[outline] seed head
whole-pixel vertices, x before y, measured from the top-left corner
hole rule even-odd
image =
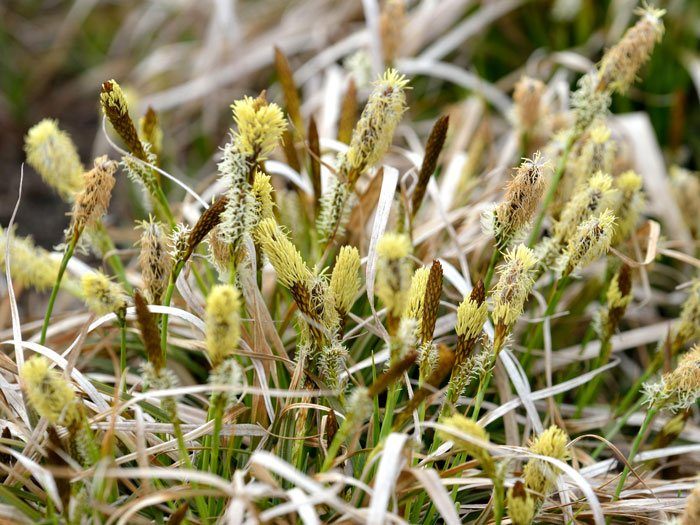
[[[165,356],[161,348],[160,339],[160,331],[156,321],[156,315],[149,310],[147,301],[137,289],[134,294],[134,301],[137,321],[146,353],[150,370],[155,373],[154,378],[162,376],[161,372],[165,366]],[[168,388],[173,385],[161,387]]]
[[[122,287],[118,284],[110,280],[107,276],[100,272],[96,271],[85,274],[82,278],[81,282],[84,299],[89,309],[96,315],[101,316],[114,313],[123,318],[128,304],[128,297]]]
[[[159,303],[161,298],[167,287],[171,263],[165,234],[161,223],[150,216],[148,220],[140,221],[137,227],[143,230],[138,242],[140,249],[138,260],[147,300],[151,303]]]
[[[608,90],[598,90],[598,78],[597,73],[593,72],[581,77],[578,83],[578,89],[572,94],[571,103],[575,120],[573,132],[577,135],[583,133],[595,120],[606,118],[611,102],[611,95]]]
[[[688,296],[682,307],[679,319],[676,326],[676,337],[681,345],[693,340],[700,338],[700,279],[695,279],[691,288]]]
[[[503,327],[507,331],[521,315],[526,301],[534,284],[533,277],[533,271],[538,261],[531,249],[522,244],[517,247],[506,252],[504,262],[499,269],[499,280],[492,293],[493,308],[492,315],[494,323]]]
[[[224,196],[214,201],[201,215],[197,222],[191,230],[187,240],[188,247],[185,256],[185,260],[189,258],[204,238],[217,226],[221,223],[223,214],[228,204],[228,197]]]
[[[71,231],[73,235],[79,235],[86,228],[93,227],[100,222],[107,210],[111,199],[111,193],[115,183],[114,174],[117,168],[117,163],[109,160],[107,156],[102,156],[95,159],[93,169],[84,174],[85,187],[77,196],[73,207]]]
[[[57,120],[44,119],[30,129],[26,135],[24,148],[27,156],[27,161],[39,174],[46,184],[55,189],[64,200],[72,201],[83,187],[83,167],[78,155],[76,147],[68,134],[58,128]]]
[[[279,281],[286,287],[291,289],[295,282],[305,286],[312,281],[312,275],[300,253],[284,232],[273,219],[265,219],[258,224],[255,233],[256,239],[265,254],[276,271]]]
[[[516,172],[515,176],[507,185],[504,200],[484,214],[483,223],[486,230],[493,234],[499,247],[506,247],[510,241],[519,236],[528,225],[537,211],[546,183],[544,175],[546,165],[538,151],[532,159],[525,159]]]
[[[606,209],[603,213],[598,216],[592,217],[579,225],[576,231],[570,239],[564,252],[557,261],[557,269],[561,276],[567,276],[576,270],[586,266],[608,252],[613,237],[616,217],[612,211]]]
[[[53,424],[70,425],[78,415],[75,392],[69,382],[57,370],[50,368],[49,362],[44,356],[33,356],[24,363],[19,373],[23,388],[29,401],[38,414]]]
[[[170,255],[173,261],[185,261],[189,252],[189,239],[191,232],[191,227],[185,224],[181,223],[174,227],[170,234],[169,243]]]
[[[546,85],[540,80],[524,76],[516,83],[513,95],[514,108],[514,112],[516,120],[520,129],[524,131],[530,132],[540,125],[540,119],[542,112],[542,97],[545,91]]]
[[[444,441],[452,440],[458,448],[462,449],[479,461],[485,472],[489,475],[495,473],[495,465],[493,459],[487,449],[482,446],[464,438],[458,434],[463,434],[482,442],[485,444],[489,444],[489,436],[482,426],[468,418],[456,413],[442,419],[441,422],[456,433],[438,429],[438,433]]]
[[[142,160],[148,160],[146,152],[140,139],[134,124],[129,115],[129,111],[126,97],[122,89],[116,81],[112,79],[103,83],[100,95],[100,102],[104,113],[116,131],[134,156]]]
[[[40,291],[50,289],[56,280],[60,265],[59,261],[51,257],[49,252],[35,245],[31,237],[17,237],[13,232],[10,243],[11,275],[15,286],[24,287],[30,286]],[[4,270],[5,262],[6,245],[9,236],[8,231],[0,227],[0,265]]]
[[[219,232],[222,240],[232,246],[233,251],[238,249],[244,236],[252,231],[255,220],[254,214],[255,204],[251,186],[248,182],[249,167],[245,155],[237,149],[235,144],[231,142],[224,147],[222,161],[217,165],[221,178],[227,188],[226,193],[227,202],[221,216],[221,226]]]
[[[234,352],[237,347],[240,337],[240,298],[238,290],[232,285],[225,284],[214,286],[207,297],[205,321],[206,325],[206,347],[211,363],[215,367]]]
[[[150,151],[157,157],[159,156],[162,150],[163,131],[160,125],[158,116],[154,109],[149,106],[145,114],[139,120],[139,136],[151,146]]]
[[[634,83],[638,71],[648,60],[656,43],[660,41],[664,32],[664,26],[661,18],[666,12],[662,10],[648,6],[636,12],[642,17],[633,27],[629,29],[618,43],[606,52],[600,64],[598,73],[599,81],[599,90],[606,90],[624,93]]]
[[[213,385],[223,385],[228,387],[241,388],[245,383],[245,375],[240,365],[232,358],[225,359],[212,369],[209,378],[209,383]],[[216,394],[223,400],[225,410],[229,408],[235,401],[238,392],[232,391],[223,391]]]
[[[469,296],[465,298],[460,304],[457,311],[457,321],[455,329],[458,337],[458,342],[455,350],[457,363],[464,362],[473,348],[474,344],[482,332],[488,314],[483,281],[479,280],[475,285]]]
[[[644,388],[647,397],[647,401],[650,405],[660,409],[668,409],[673,413],[693,407],[700,396],[700,345],[696,345],[681,357],[676,368],[672,372],[665,374],[657,383],[645,383]]]
[[[441,263],[437,260],[434,260],[430,268],[425,293],[424,303],[420,328],[420,339],[423,344],[427,344],[432,342],[437,318],[443,281],[443,272]]]
[[[340,341],[334,340],[330,345],[326,346],[322,349],[318,358],[318,368],[324,382],[329,388],[336,389],[342,388],[344,380],[342,374],[346,368],[346,360],[348,352]]]
[[[569,437],[563,430],[553,424],[528,444],[530,451],[536,454],[553,458],[563,461],[568,460],[569,456],[567,445]],[[554,485],[559,474],[558,469],[547,462],[533,457],[524,467],[523,476],[527,488],[540,495],[546,496]]]
[[[536,507],[535,501],[530,494],[528,494],[522,481],[516,481],[515,485],[507,492],[507,506],[508,514],[513,525],[531,525],[535,515]]]
[[[257,170],[254,177],[252,189],[255,205],[256,221],[264,219],[274,218],[274,210],[273,189],[270,176]]]
[[[274,149],[278,143],[285,129],[287,124],[282,111],[276,103],[268,103],[263,96],[254,99],[246,96],[232,105],[233,117],[238,129],[234,139],[237,150],[248,157],[261,160],[266,158]]]
[[[350,213],[354,204],[355,196],[350,184],[337,179],[333,179],[329,188],[322,195],[320,201],[320,212],[317,219],[317,228],[321,241],[325,243],[331,241],[334,237],[343,235],[345,231],[345,227],[350,217]]]
[[[384,61],[388,63],[393,62],[397,55],[397,51],[399,51],[403,42],[403,33],[405,22],[405,0],[388,0],[384,3],[380,18],[380,28],[383,56]]]
[[[405,89],[409,81],[394,69],[388,69],[373,85],[373,90],[358,122],[353,133],[349,148],[343,160],[340,170],[347,178],[352,185],[366,168],[375,164],[388,151],[396,127],[406,109]]]
[[[360,262],[360,258],[358,250],[354,247],[348,246],[344,246],[340,250],[337,256],[331,277],[330,284],[330,291],[333,297],[335,307],[341,317],[344,317],[350,310],[358,294],[361,283],[359,276]]]

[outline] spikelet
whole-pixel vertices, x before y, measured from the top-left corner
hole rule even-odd
[[[118,83],[113,79],[103,83],[100,95],[100,102],[104,113],[116,131],[134,156],[144,161],[148,160],[145,149],[139,137],[134,124],[129,115],[127,100],[122,89]]]
[[[149,106],[145,114],[139,120],[139,135],[142,141],[144,141],[150,144],[150,150],[156,158],[160,156],[162,149],[163,132],[159,122],[159,119],[157,114],[153,108]]]
[[[696,339],[700,339],[700,279],[695,279],[692,285],[688,296],[682,307],[678,322],[675,327],[677,346],[681,346],[688,342]]]
[[[260,220],[265,219],[274,218],[274,208],[273,189],[270,176],[260,171],[256,171],[254,177],[252,188],[252,193],[255,204],[256,223]]]
[[[616,217],[612,211],[606,209],[603,213],[598,216],[590,218],[579,225],[574,234],[570,237],[566,249],[557,261],[556,266],[559,275],[564,277],[596,260],[608,251],[614,234]]]
[[[496,329],[496,338],[494,342],[494,350],[498,352],[512,326],[522,313],[526,301],[534,284],[533,277],[533,271],[538,261],[531,249],[522,244],[506,252],[504,262],[499,269],[499,280],[492,293],[492,299],[493,305],[492,316]]]
[[[630,170],[623,173],[616,177],[614,181],[615,188],[617,189],[616,201],[614,209],[615,214],[618,219],[616,229],[612,243],[614,245],[624,241],[634,230],[638,221],[640,213],[644,205],[644,198],[642,192],[642,178],[636,173]]]
[[[318,357],[318,369],[325,384],[332,389],[338,389],[342,388],[344,380],[342,374],[346,369],[347,350],[340,341],[334,340],[331,344],[323,348]]]
[[[559,470],[549,463],[533,457],[528,461],[523,470],[523,478],[528,489],[542,497],[546,497],[553,487],[559,474]],[[568,435],[559,427],[552,425],[529,443],[529,450],[538,455],[551,457],[565,462],[569,457],[567,446],[569,439]]]
[[[472,438],[485,444],[489,444],[489,436],[482,426],[468,418],[460,414],[453,414],[447,417],[441,419],[441,423],[450,429],[455,431],[454,433],[447,430],[439,429],[438,433],[443,440],[452,440],[455,444],[455,446],[465,451],[479,461],[484,472],[490,476],[495,474],[495,464],[493,459],[487,449],[480,445],[464,438],[459,434],[463,434]]]
[[[430,268],[428,279],[426,285],[422,316],[420,327],[420,339],[422,344],[426,344],[432,341],[437,318],[443,281],[443,271],[441,263],[437,260],[434,260]]]
[[[658,409],[666,409],[674,413],[679,411],[688,409],[694,406],[700,394],[700,345],[696,345],[681,357],[675,369],[671,372],[666,374],[656,383],[645,383],[644,388],[646,400],[649,405]]]
[[[78,155],[76,147],[68,134],[58,128],[57,120],[44,119],[30,129],[26,135],[24,148],[27,156],[27,163],[33,167],[47,184],[56,190],[63,199],[70,202],[83,187],[84,183],[82,175],[83,168]]]
[[[596,213],[605,209],[611,202],[614,196],[612,189],[612,177],[599,171],[590,178],[586,184],[579,187],[563,211],[559,220],[554,226],[554,238],[557,244],[561,244],[569,240],[580,224]]]
[[[457,320],[455,328],[458,338],[457,344],[455,348],[456,360],[457,365],[464,363],[469,356],[477,340],[481,334],[488,315],[487,305],[485,299],[485,291],[483,281],[479,280],[474,286],[469,296],[464,298],[458,307],[457,314]]]
[[[688,496],[685,509],[681,517],[680,525],[694,525],[700,522],[700,484],[696,484],[695,486]]]
[[[531,133],[540,125],[540,120],[542,112],[542,99],[546,86],[541,80],[532,78],[527,76],[522,76],[516,84],[513,95],[513,108],[515,120],[520,130],[524,132]]]
[[[152,169],[147,165],[144,162],[154,165],[157,160],[153,153],[150,150],[150,144],[144,145],[144,153],[145,159],[142,161],[134,156],[128,155],[123,156],[121,160],[121,166],[131,181],[142,189],[145,194],[153,197],[158,193],[159,183]]]
[[[403,33],[405,21],[405,0],[386,0],[383,7],[380,15],[379,26],[381,38],[383,57],[384,61],[390,64],[395,60],[403,42]]]
[[[602,309],[595,321],[595,326],[598,333],[604,339],[610,337],[618,325],[632,299],[632,295],[631,268],[624,263],[620,269],[612,278],[609,285],[606,296],[606,308]]]
[[[245,235],[250,234],[255,223],[255,203],[251,186],[247,180],[249,169],[244,155],[238,151],[232,142],[225,146],[223,153],[223,158],[218,167],[222,182],[226,185],[226,196],[227,200],[225,208],[221,214],[221,226],[218,231],[222,241],[230,245],[233,252],[237,251],[241,244]]]
[[[147,300],[151,303],[159,303],[167,287],[171,263],[166,238],[162,224],[149,215],[149,219],[139,222],[137,227],[142,230],[141,236],[138,242],[140,248],[138,260]]]
[[[377,163],[389,148],[393,137],[394,131],[406,109],[405,91],[408,81],[405,77],[393,69],[388,69],[373,85],[373,89],[368,101],[354,130],[348,151],[342,160],[340,171],[352,185],[366,169]]]
[[[290,289],[296,284],[306,286],[311,282],[312,274],[296,247],[290,242],[285,233],[276,223],[273,219],[265,219],[258,224],[255,233],[256,239],[275,270],[280,283]]]
[[[560,182],[556,195],[557,201],[553,211],[559,212],[570,199],[576,190],[586,184],[591,175],[599,172],[606,173],[612,172],[616,149],[616,142],[610,139],[611,133],[604,121],[599,121],[592,124],[589,132],[585,138],[578,154],[569,164],[569,168]]]
[[[231,248],[231,245],[222,240],[222,236],[220,230],[220,225],[212,229],[211,233],[207,238],[208,254],[208,258],[218,272],[221,277],[229,275],[234,259],[234,254]]]
[[[160,335],[160,331],[156,321],[156,316],[148,309],[148,304],[142,294],[137,289],[134,294],[134,300],[137,322],[150,368],[155,382],[160,375],[165,366],[165,355],[161,348]]]
[[[79,236],[85,228],[93,227],[100,222],[107,210],[111,199],[111,192],[115,183],[114,173],[117,167],[116,162],[109,160],[107,156],[102,156],[95,159],[93,169],[84,174],[85,187],[77,196],[73,208],[72,214],[71,235]]]
[[[662,10],[648,6],[637,11],[641,18],[634,26],[628,29],[620,41],[605,53],[599,67],[599,90],[608,90],[623,93],[634,83],[638,71],[648,60],[656,43],[660,41],[664,32],[664,26],[661,18],[666,12]]]
[[[508,514],[513,525],[531,525],[535,515],[536,505],[534,498],[528,494],[522,481],[516,481],[513,487],[507,492],[507,506]]]
[[[19,375],[28,399],[36,412],[41,416],[53,424],[71,425],[78,416],[75,393],[72,387],[60,372],[51,368],[48,360],[42,356],[33,356],[24,363],[20,370]]]
[[[238,389],[245,384],[245,377],[244,372],[239,364],[232,358],[227,358],[218,364],[211,372],[209,378],[209,383],[213,385],[221,385]],[[234,389],[229,391],[224,391],[216,392],[215,396],[223,402],[225,411],[235,402],[237,393]]]
[[[238,129],[234,137],[234,142],[237,150],[251,159],[263,160],[273,151],[281,138],[287,124],[280,107],[274,103],[269,103],[265,100],[264,94],[256,98],[247,96],[231,105],[233,117]]]
[[[437,120],[433,126],[426,145],[425,152],[415,187],[411,196],[411,216],[414,217],[421,205],[430,179],[437,167],[438,160],[446,139],[449,123],[449,116],[445,115]]]
[[[416,325],[417,335],[421,333],[421,327],[425,302],[425,298],[428,281],[430,273],[430,267],[425,266],[416,269],[412,277],[407,296],[407,300],[405,304],[402,317],[416,320]]]
[[[88,307],[95,315],[102,316],[110,313],[114,313],[123,318],[125,314],[128,303],[128,298],[122,287],[111,280],[100,271],[87,273],[82,277],[81,282],[84,299]]]
[[[187,250],[184,256],[185,261],[189,258],[204,238],[216,227],[221,223],[223,214],[228,204],[228,198],[224,196],[214,201],[201,215],[197,222],[191,230],[187,240]]]
[[[0,266],[4,275],[5,260],[8,237],[10,237],[10,262],[11,276],[15,286],[24,287],[30,286],[40,291],[50,289],[56,281],[60,265],[59,261],[51,257],[49,252],[35,245],[31,237],[17,237],[14,233],[10,236],[7,231],[0,227]]]
[[[334,305],[340,317],[344,317],[350,310],[360,289],[361,283],[359,276],[360,262],[360,258],[358,250],[354,247],[348,246],[344,246],[340,250],[336,258],[329,285],[330,291],[333,297]]]
[[[544,173],[546,165],[538,151],[531,159],[524,159],[513,178],[507,185],[504,200],[483,215],[482,222],[485,230],[494,235],[498,247],[505,248],[510,241],[522,234],[536,213],[546,184]]]
[[[593,72],[583,76],[579,81],[577,90],[571,95],[571,104],[574,115],[574,125],[571,131],[575,136],[582,134],[594,121],[605,118],[609,110],[611,99],[611,94],[606,90],[599,90],[597,72]]]
[[[185,224],[181,223],[175,226],[171,232],[169,238],[169,250],[170,256],[174,262],[185,261],[189,252],[189,239],[191,232],[191,227]]]
[[[411,278],[411,264],[407,257],[413,249],[408,235],[389,232],[385,234],[379,241],[377,245],[377,261],[376,294],[387,309],[389,314],[396,318],[400,317],[404,310],[406,304],[409,285]]]
[[[356,198],[350,184],[337,179],[333,179],[328,189],[322,195],[320,201],[320,211],[316,223],[319,236],[322,242],[327,243],[335,237],[343,235],[345,231],[345,227],[349,219],[351,211],[354,206]]]
[[[207,297],[205,318],[206,330],[206,349],[213,367],[217,366],[225,359],[233,354],[237,347],[240,337],[240,310],[241,304],[238,290],[234,286],[226,284],[214,286]]]

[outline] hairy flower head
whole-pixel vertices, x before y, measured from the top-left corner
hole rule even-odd
[[[312,274],[302,257],[300,253],[279,225],[272,219],[265,219],[259,223],[255,231],[256,239],[265,254],[276,271],[279,281],[286,287],[290,289],[296,284],[307,285],[312,279]]]
[[[483,427],[476,422],[460,414],[456,413],[441,419],[441,423],[450,429],[446,430],[439,429],[438,433],[443,440],[452,440],[458,448],[462,449],[479,461],[483,469],[489,475],[495,473],[495,464],[489,452],[484,446],[465,439],[460,434],[470,437],[485,444],[489,444],[489,436]]]
[[[533,497],[527,491],[523,483],[517,480],[513,487],[508,490],[507,497],[507,506],[508,514],[513,525],[531,525],[535,515],[536,509],[536,503]]]
[[[335,307],[341,317],[349,312],[358,294],[361,283],[359,276],[360,264],[360,258],[358,250],[354,247],[348,246],[344,246],[339,250],[331,276],[329,287],[333,298]]]
[[[645,7],[637,12],[640,16],[640,20],[628,30],[619,42],[605,53],[598,69],[599,85],[599,90],[608,90],[623,93],[634,83],[638,71],[648,60],[656,43],[660,41],[664,32],[664,26],[661,19],[666,11],[650,7]]]
[[[27,156],[27,161],[39,174],[46,184],[55,189],[64,200],[73,201],[78,193],[83,187],[84,183],[82,175],[83,169],[74,143],[66,132],[59,129],[56,120],[44,119],[30,129],[26,135],[24,148]]]
[[[51,424],[59,424],[70,425],[77,416],[76,397],[73,388],[61,373],[51,368],[48,359],[42,356],[33,356],[24,363],[19,373],[23,388],[32,406],[40,416],[46,418]]]
[[[411,277],[411,264],[408,256],[413,249],[408,235],[395,233],[386,233],[379,241],[377,245],[377,252],[378,258],[377,262],[376,291],[377,295],[392,316],[397,318],[401,316],[405,308]]]
[[[613,212],[606,209],[602,214],[590,218],[579,225],[574,233],[569,239],[566,249],[557,262],[557,269],[561,276],[567,276],[576,270],[589,264],[608,252],[613,237],[616,218]]]
[[[533,277],[533,271],[538,261],[533,252],[522,244],[506,252],[503,263],[499,269],[499,279],[492,293],[493,308],[492,315],[494,323],[503,327],[507,330],[521,315],[526,301],[534,284]]]
[[[145,161],[149,159],[143,144],[140,139],[135,126],[129,114],[128,102],[124,92],[119,84],[113,79],[103,82],[100,97],[100,101],[104,114],[132,153],[137,158]]]
[[[546,86],[541,80],[532,78],[524,75],[516,84],[513,95],[514,110],[515,118],[520,129],[529,133],[539,125],[542,112],[542,99]]]
[[[537,210],[546,184],[544,173],[546,165],[541,156],[537,151],[531,160],[525,158],[506,188],[504,199],[491,210],[484,215],[483,221],[485,229],[493,234],[499,247],[506,247],[509,242],[522,233],[529,224]]]
[[[249,158],[264,159],[274,150],[286,128],[287,124],[282,111],[276,103],[268,103],[263,96],[255,98],[247,96],[231,105],[233,117],[238,129],[234,141],[238,150]]]
[[[227,201],[225,208],[221,216],[221,224],[219,230],[219,234],[222,240],[231,246],[234,251],[239,247],[245,235],[251,232],[255,221],[255,203],[251,186],[248,181],[249,167],[245,155],[239,151],[233,142],[229,142],[224,148],[222,161],[218,165],[221,181],[225,184]]]
[[[645,383],[644,388],[647,397],[647,401],[650,405],[660,409],[667,409],[674,413],[681,410],[685,410],[695,405],[697,400],[700,396],[700,345],[697,344],[682,356],[674,370],[666,374],[657,383]]]
[[[214,286],[207,297],[205,318],[206,330],[206,349],[213,366],[217,366],[226,358],[232,355],[238,344],[240,337],[240,298],[238,290],[232,285],[225,284]]]
[[[457,320],[455,328],[458,338],[457,346],[455,350],[457,364],[463,362],[467,357],[477,339],[481,334],[488,315],[487,305],[485,299],[485,293],[483,281],[478,281],[475,285],[468,297],[465,297],[458,307],[457,314]]]
[[[366,168],[375,164],[388,150],[392,140],[395,129],[406,109],[406,103],[405,92],[408,80],[394,69],[388,69],[373,85],[373,90],[357,124],[353,133],[349,148],[343,159],[340,171],[347,176],[352,185]]]
[[[161,298],[167,287],[169,276],[169,270],[171,266],[170,255],[168,251],[167,240],[164,230],[163,225],[151,216],[147,221],[141,221],[138,226],[142,231],[141,236],[138,242],[140,249],[138,260],[147,300],[151,303],[159,303]]]
[[[274,218],[274,210],[273,187],[271,183],[271,177],[268,175],[256,170],[252,187],[252,193],[255,204],[256,220]]]
[[[35,245],[31,237],[18,237],[12,232],[10,246],[11,276],[15,286],[24,287],[30,286],[40,291],[50,289],[56,280],[60,265],[60,261],[53,258],[49,252]],[[7,230],[0,227],[0,264],[4,272],[6,249],[9,235]]]
[[[625,240],[634,230],[639,218],[640,213],[644,205],[644,197],[642,191],[642,177],[630,169],[615,178],[614,183],[617,193],[615,201],[614,211],[618,219],[617,226],[613,240],[613,244],[617,244]]]
[[[529,450],[536,454],[553,458],[562,461],[566,461],[570,458],[567,446],[570,437],[558,426],[552,425],[529,443]],[[559,474],[559,470],[549,463],[533,457],[528,461],[523,470],[523,478],[527,487],[534,492],[545,497],[549,493],[554,485]]]
[[[109,160],[107,156],[102,156],[95,159],[93,169],[84,174],[85,183],[84,188],[77,196],[73,207],[71,228],[73,235],[79,235],[85,228],[92,227],[99,223],[107,210],[111,199],[111,193],[115,183],[114,174],[117,168],[117,163]]]
[[[128,303],[128,297],[122,287],[118,284],[110,280],[107,276],[100,272],[96,271],[85,274],[82,278],[81,282],[84,299],[89,309],[98,316],[102,316],[113,312],[119,316],[124,316]]]
[[[389,233],[384,234],[377,244],[377,252],[378,256],[388,260],[397,260],[407,256],[411,253],[412,247],[410,239],[406,234],[389,232]]]

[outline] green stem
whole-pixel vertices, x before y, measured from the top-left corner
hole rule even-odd
[[[530,235],[528,239],[528,247],[532,248],[537,240],[539,236],[544,217],[556,193],[557,188],[565,170],[569,155],[574,143],[579,135],[575,133],[571,133],[568,138],[565,144],[547,193],[543,202],[542,208],[535,221]]]
[[[495,268],[497,263],[500,258],[500,251],[497,246],[494,246],[494,250],[491,257],[484,282],[484,287],[488,290],[493,277]]]
[[[120,315],[118,317],[118,322],[120,330],[120,359],[121,381],[123,381],[124,389],[123,391],[126,392],[127,386],[124,376],[126,374],[127,360],[127,351],[126,338],[127,334],[126,327],[127,326],[125,317]]]
[[[163,301],[163,306],[168,306],[170,305],[175,288],[175,284],[180,273],[184,265],[184,261],[177,261],[171,273],[167,289]],[[162,314],[161,331],[161,348],[165,358],[167,355],[168,319],[168,314]]]
[[[543,317],[546,318],[554,314],[556,308],[565,288],[569,281],[569,277],[565,276],[554,282],[547,302],[547,306]],[[528,341],[525,354],[523,358],[522,365],[526,372],[531,360],[531,354],[533,349],[539,340],[543,332],[544,320],[538,324]]]
[[[591,381],[587,384],[581,392],[578,399],[575,415],[576,419],[580,417],[585,407],[589,405],[591,401],[595,396],[601,384],[603,374],[602,373],[593,377]],[[601,367],[608,363],[611,349],[610,337],[605,337],[601,342],[601,348],[593,366],[593,370]]]
[[[321,472],[326,472],[331,468],[342,444],[347,438],[353,425],[351,421],[352,418],[349,416],[344,420],[339,429],[336,433],[330,445],[329,445],[327,453],[321,468]]]
[[[477,422],[479,415],[480,410],[484,399],[486,391],[490,383],[492,376],[492,367],[495,362],[495,356],[491,362],[491,366],[483,377],[479,384],[477,395],[475,399],[474,409],[472,415],[472,420]]]
[[[613,501],[617,501],[623,488],[630,471],[630,467],[629,466],[632,462],[643,442],[649,427],[654,417],[658,413],[658,409],[654,408],[650,408],[632,445],[627,461],[628,465],[625,466],[618,483],[614,496]]]
[[[644,399],[642,398],[624,414],[620,417],[614,419],[615,423],[605,431],[605,435],[604,436],[607,442],[614,439],[627,422],[633,413],[637,411],[644,404]],[[606,448],[607,444],[602,442],[592,453],[591,455],[593,459],[597,459],[601,452]]]
[[[63,276],[67,267],[68,263],[74,252],[79,235],[78,235],[74,235],[71,241],[66,248],[61,262],[59,268],[58,273],[49,300],[43,324],[39,344],[45,345],[47,332],[51,316]]]

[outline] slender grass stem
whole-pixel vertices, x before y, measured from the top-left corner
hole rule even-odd
[[[650,408],[631,447],[628,457],[628,465],[625,466],[617,485],[613,499],[613,501],[617,501],[623,488],[630,471],[629,465],[631,464],[640,448],[645,438],[646,434],[653,419],[658,412],[658,409],[654,408]]]
[[[163,306],[170,306],[177,279],[184,265],[184,261],[177,261],[171,273],[167,289],[163,301]],[[162,314],[161,331],[161,347],[164,357],[167,356],[167,345],[168,323],[168,314]]]
[[[50,323],[51,316],[60,286],[63,277],[68,264],[74,252],[79,235],[74,235],[70,242],[67,246],[60,264],[56,280],[53,286],[47,307],[42,327],[39,344],[44,345],[46,341],[47,330]]]
[[[122,316],[118,316],[118,320],[120,335],[120,365],[121,377],[123,378],[126,372],[127,364],[127,332],[126,328],[127,326],[126,319]],[[126,392],[127,387],[124,381],[124,392]]]
[[[497,246],[494,246],[494,248],[489,264],[484,282],[484,286],[488,291],[494,274],[495,268],[500,258],[501,253]]]

